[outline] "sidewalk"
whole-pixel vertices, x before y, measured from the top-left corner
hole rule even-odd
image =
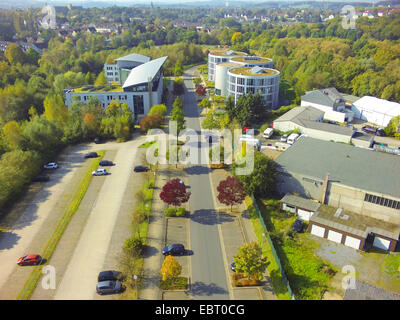
[[[225,221],[221,225],[223,242],[224,242],[226,250],[225,251],[229,265],[233,262],[233,256],[237,254],[237,249],[242,245],[253,241],[257,241],[253,226],[244,203],[234,207],[234,212],[230,214],[230,210],[231,209],[215,200],[216,210],[218,210]],[[257,299],[262,300],[275,300],[277,299],[272,287],[272,283],[267,270],[264,275],[263,287],[245,287],[241,288],[237,287],[231,287],[233,294],[234,300],[253,300]],[[223,169],[212,169],[210,176],[211,184],[214,195],[214,199],[217,199],[216,189],[220,182],[228,177],[229,173]],[[226,217],[228,216],[235,219],[233,221],[229,221]],[[231,284],[231,277],[229,281]]]

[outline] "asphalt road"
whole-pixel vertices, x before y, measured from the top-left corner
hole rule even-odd
[[[191,250],[193,251],[192,262],[192,279],[191,294],[195,299],[212,300],[229,300],[229,294],[226,281],[226,268],[223,261],[222,255],[221,244],[218,230],[219,218],[219,214],[215,210],[209,176],[209,168],[205,165],[194,165],[187,167],[188,179],[192,194],[188,204],[191,212],[190,231]],[[184,95],[184,111],[186,118],[186,127],[198,131],[201,129],[199,119],[199,109],[197,105],[196,96],[191,78],[195,69],[192,68],[186,71],[184,75],[185,94]],[[203,151],[203,157],[208,155],[205,150],[206,142],[203,137],[203,139],[197,146],[200,156]]]

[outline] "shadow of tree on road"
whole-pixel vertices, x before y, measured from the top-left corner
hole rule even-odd
[[[200,296],[208,296],[216,294],[228,294],[227,290],[223,288],[219,287],[214,283],[208,284],[203,283],[205,282],[196,282],[192,284],[191,288],[191,292],[193,295]]]
[[[215,210],[211,209],[201,209],[203,210],[198,210],[194,211],[194,213],[190,215],[190,219],[194,221],[195,222],[206,225],[213,225],[220,224],[226,222],[230,222],[234,221],[234,217],[228,214],[224,213],[220,213],[218,214]]]

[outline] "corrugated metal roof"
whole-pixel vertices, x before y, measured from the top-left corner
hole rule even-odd
[[[168,57],[165,56],[140,65],[132,70],[129,75],[127,79],[121,88],[124,88],[140,84],[145,83],[152,80],[157,73],[165,62]]]
[[[359,189],[393,197],[399,199],[400,197],[400,156],[379,152],[344,144],[320,140],[302,136],[290,148],[283,153],[275,160],[280,171],[299,174],[315,178],[324,181],[327,172],[329,172],[331,181]]]
[[[132,61],[136,62],[145,63],[150,61],[150,57],[145,56],[140,54],[133,53],[116,59],[114,60],[118,61]]]
[[[398,103],[370,96],[364,96],[353,103],[353,104],[356,108],[372,112],[376,112],[394,117],[400,115],[400,104]]]
[[[308,106],[306,107],[296,107],[290,110],[275,120],[273,121],[275,122],[290,121],[294,121],[294,122],[299,119],[304,119],[308,120],[315,121],[322,117],[324,115],[324,111],[322,111],[318,109],[313,107]]]

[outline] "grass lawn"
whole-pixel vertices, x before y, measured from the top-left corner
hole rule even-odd
[[[279,200],[258,200],[258,205],[261,211],[266,225],[269,231],[282,264],[296,299],[303,300],[317,300],[321,299],[324,292],[330,288],[329,283],[333,275],[337,270],[332,266],[314,254],[314,250],[320,245],[318,243],[310,239],[308,233],[296,233],[291,231],[291,227],[296,218],[294,215],[288,214],[280,211],[279,206]]]
[[[188,289],[188,279],[189,278],[180,276],[174,279],[168,279],[164,281],[163,281],[161,277],[159,284],[160,289],[165,290],[184,290]]]
[[[390,255],[386,255],[384,259],[384,262],[382,266],[383,271],[385,272],[392,277],[392,280],[395,284],[400,285],[400,270],[399,272],[400,264],[400,254],[396,253],[391,253]]]

